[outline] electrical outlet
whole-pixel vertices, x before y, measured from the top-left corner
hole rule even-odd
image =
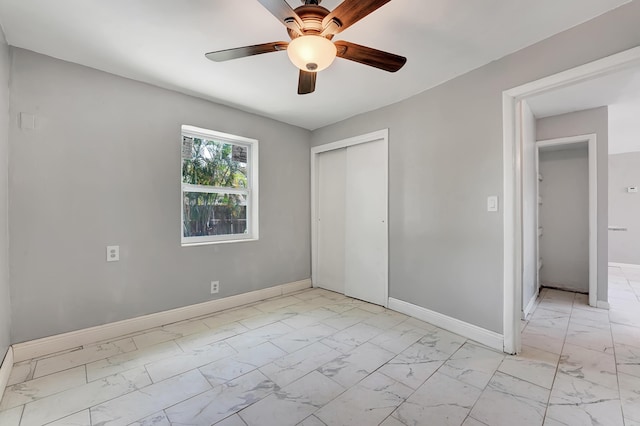
[[[214,294],[219,292],[219,285],[220,287],[219,281],[212,281],[211,284],[211,294]]]
[[[106,261],[109,262],[119,261],[119,246],[107,246],[106,255]]]

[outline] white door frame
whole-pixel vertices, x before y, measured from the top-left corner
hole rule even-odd
[[[539,80],[530,82],[503,92],[503,191],[504,203],[503,232],[503,269],[504,289],[503,318],[504,352],[515,353],[520,351],[520,321],[522,298],[522,151],[520,136],[520,125],[517,110],[518,103],[530,97],[584,81],[604,76],[621,70],[640,66],[640,46],[616,54]]]
[[[311,162],[310,166],[311,180],[311,226],[312,230],[311,241],[312,270],[311,272],[312,286],[316,286],[317,260],[318,251],[317,248],[318,239],[317,214],[318,202],[317,198],[318,172],[318,168],[319,154],[325,152],[365,143],[383,140],[387,151],[386,159],[387,165],[386,169],[388,177],[388,129],[384,129],[374,132],[318,146],[311,148]],[[388,285],[389,280],[388,273],[389,269],[388,265],[389,261],[388,234],[388,220],[385,220],[385,230],[387,237],[387,243],[384,269],[385,269],[384,297],[385,303],[385,307],[387,307],[389,298]],[[387,210],[386,215],[388,219],[388,178],[387,178],[384,192],[387,199]]]
[[[588,134],[538,141],[536,142],[535,157],[536,170],[539,175],[539,154],[541,148],[569,146],[575,144],[582,144],[586,142],[588,145],[588,190],[589,238],[589,306],[597,307],[597,283],[598,271],[597,260],[598,250],[597,225],[598,221],[597,208],[597,138],[596,134]],[[539,198],[539,188],[536,195]],[[539,222],[537,219],[537,224],[539,227]]]

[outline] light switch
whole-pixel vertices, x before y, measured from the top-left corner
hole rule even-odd
[[[490,212],[497,212],[498,210],[498,196],[489,196],[487,199],[487,211]]]
[[[21,112],[19,116],[20,120],[20,128],[24,130],[34,130],[35,128],[35,115],[27,113]]]
[[[630,193],[637,193],[638,191],[638,187],[636,186],[629,186],[631,187],[627,187],[627,192]]]

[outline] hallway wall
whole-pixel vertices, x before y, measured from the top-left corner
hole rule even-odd
[[[627,227],[627,231],[609,231],[609,262],[640,265],[640,193],[627,193],[627,187],[634,186],[640,188],[640,152],[629,152],[609,156],[609,223],[613,226]]]

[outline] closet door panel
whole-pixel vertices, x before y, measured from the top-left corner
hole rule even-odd
[[[318,160],[318,176],[317,253],[318,268],[315,285],[322,288],[341,293],[345,293],[345,194],[346,170],[346,149],[340,149],[320,154]]]
[[[345,295],[385,306],[388,298],[388,202],[387,198],[388,178],[387,144],[385,139],[347,147],[346,164],[345,267]]]

